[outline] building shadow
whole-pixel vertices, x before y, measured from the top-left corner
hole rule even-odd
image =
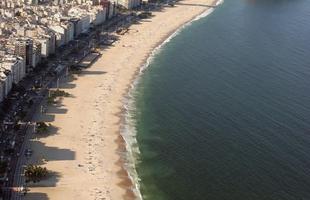
[[[49,114],[66,114],[68,111],[68,109],[59,107],[57,106],[49,106],[47,109],[46,113]]]
[[[45,113],[43,113],[35,117],[33,122],[37,121],[52,122],[55,120],[55,116],[51,114]]]
[[[72,89],[76,87],[76,84],[71,83],[66,81],[67,82],[62,82],[60,88],[63,89]]]
[[[35,164],[44,164],[45,162],[54,161],[70,160],[74,160],[75,158],[75,152],[69,149],[63,149],[56,147],[46,146],[45,143],[44,143],[40,141],[33,141],[35,140],[31,141],[31,145],[33,148],[34,149],[38,149],[41,151],[39,152],[35,152],[34,151],[33,156],[37,158],[38,162],[38,163]]]
[[[15,191],[11,191],[11,195],[10,196],[6,196],[2,199],[5,200],[15,199],[30,200],[49,200],[49,196],[48,198],[47,194],[39,192],[34,192],[28,191],[25,193],[22,192],[17,190],[13,190]]]
[[[213,5],[199,4],[195,4],[185,3],[179,2],[174,5],[181,6],[192,6],[203,7],[210,8],[214,8],[217,6]]]
[[[47,200],[49,199],[47,195],[48,194],[42,193],[34,192],[30,192],[28,193],[21,199],[26,200]]]
[[[100,75],[105,74],[108,72],[102,71],[91,71],[87,70],[89,71],[82,71],[78,76],[94,75]]]

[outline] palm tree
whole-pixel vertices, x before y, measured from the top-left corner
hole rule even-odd
[[[35,183],[36,182],[38,182],[48,175],[48,170],[44,167],[39,166],[35,165],[28,165],[25,170],[24,174],[26,178],[26,182],[30,182],[31,181]]]
[[[47,132],[48,130],[48,125],[44,122],[37,122],[36,124],[36,128],[38,133]]]

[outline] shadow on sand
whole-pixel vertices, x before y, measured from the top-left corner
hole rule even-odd
[[[47,200],[49,199],[47,195],[44,193],[39,193],[35,192],[37,193],[30,193],[26,194],[24,198],[22,199],[27,200]]]
[[[102,71],[83,71],[78,75],[80,76],[95,75],[100,75],[105,74],[108,72]]]
[[[179,2],[175,4],[178,6],[196,6],[201,7],[212,8],[217,7],[215,5],[211,5],[201,4],[192,4]]]
[[[28,193],[25,194],[21,192],[15,191],[13,191],[12,194],[13,196],[18,198],[18,199],[29,200],[49,200],[49,199],[47,195],[48,194],[38,192]],[[20,196],[22,198],[19,198]],[[3,199],[6,200],[8,199]]]
[[[50,161],[55,161],[70,160],[74,160],[75,158],[75,152],[69,149],[64,149],[56,147],[46,146],[45,143],[44,143],[40,141],[32,141],[32,143],[31,144],[34,149],[40,149],[40,152],[34,152],[33,156],[37,159],[37,163],[34,164],[43,164]]]

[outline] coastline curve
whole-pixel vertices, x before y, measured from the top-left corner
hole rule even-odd
[[[214,7],[207,8],[201,13],[197,15],[190,20],[186,22],[174,31],[170,32],[167,36],[163,41],[159,42],[157,46],[151,51],[145,60],[144,64],[140,65],[139,69],[135,75],[132,82],[129,87],[127,93],[123,97],[123,112],[121,116],[122,120],[121,128],[120,134],[125,144],[126,149],[124,166],[133,185],[132,189],[138,200],[142,200],[143,198],[140,189],[140,179],[136,170],[136,166],[139,162],[138,158],[139,158],[140,151],[138,143],[136,139],[137,131],[134,126],[136,122],[132,114],[136,111],[134,93],[145,71],[150,65],[153,61],[155,57],[164,47],[168,43],[174,38],[181,33],[184,29],[188,27],[194,22],[204,18],[208,16],[215,10],[217,6],[221,5],[225,0],[216,0],[212,3]]]

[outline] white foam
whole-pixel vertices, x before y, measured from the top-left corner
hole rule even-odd
[[[223,3],[225,1],[223,0],[218,0],[216,4],[216,6],[217,6]]]
[[[135,128],[136,122],[132,114],[136,112],[135,101],[134,96],[136,87],[139,82],[140,78],[144,71],[144,70],[148,68],[156,55],[160,52],[163,47],[175,37],[185,28],[190,25],[194,22],[207,16],[213,12],[214,8],[207,9],[208,10],[182,26],[173,33],[163,42],[152,51],[145,63],[145,64],[140,67],[140,71],[136,78],[131,85],[128,93],[125,97],[123,101],[123,105],[125,110],[123,118],[125,122],[121,126],[121,134],[124,139],[126,146],[126,154],[125,161],[126,159],[125,167],[128,172],[129,177],[132,181],[134,185],[133,191],[139,200],[143,200],[140,190],[140,180],[137,173],[136,168],[136,164],[138,164],[140,151],[136,138],[137,131]],[[223,3],[223,0],[219,0],[216,5]]]

